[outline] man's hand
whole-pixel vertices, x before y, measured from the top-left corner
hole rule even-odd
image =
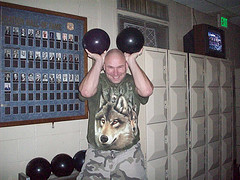
[[[137,57],[141,55],[143,51],[143,48],[138,52],[130,54],[125,52],[124,55],[128,64],[131,65],[131,63],[135,61],[137,58]]]
[[[101,55],[94,53],[89,52],[86,48],[85,50],[87,53],[88,57],[98,62],[101,62],[102,67],[103,66],[105,57],[107,52],[108,51],[104,51]]]

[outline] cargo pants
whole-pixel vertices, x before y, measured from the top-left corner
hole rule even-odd
[[[86,152],[85,162],[79,175],[76,180],[147,180],[145,165],[144,167],[144,157],[139,143],[129,149],[121,151],[117,151],[113,150],[106,151],[94,149],[90,146]]]

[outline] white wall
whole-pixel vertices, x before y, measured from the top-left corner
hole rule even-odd
[[[64,152],[72,156],[78,151],[87,148],[86,136],[87,124],[87,120],[75,120],[73,121],[56,122],[53,129],[51,123],[12,127],[0,128],[0,180],[16,180],[19,172],[25,172],[25,168],[27,164],[32,158],[40,156],[45,158],[50,161],[56,154]],[[31,0],[6,0],[4,1],[38,8],[56,11],[87,17],[88,30],[97,27],[104,29],[109,34],[111,41],[111,48],[116,47],[115,41],[117,34],[117,21],[116,0]],[[189,31],[194,23],[191,9],[176,3],[170,0],[158,0],[169,5],[169,46],[171,50],[183,51],[183,43],[182,41],[183,35]],[[216,22],[214,17],[209,17],[201,13],[196,13],[197,23],[207,23],[215,25]],[[89,61],[89,68],[91,65],[91,61]]]

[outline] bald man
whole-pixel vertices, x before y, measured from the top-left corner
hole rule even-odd
[[[140,104],[146,104],[153,91],[153,86],[152,84],[144,72],[139,66],[136,60],[138,56],[142,54],[142,50],[133,54],[123,53],[117,49],[112,49],[100,55],[91,53],[87,49],[88,57],[89,57],[95,60],[95,62],[90,70],[84,78],[79,86],[80,96],[80,100],[88,100],[89,117],[87,138],[89,145],[86,153],[85,162],[77,179],[147,179],[144,163],[144,157],[141,150],[138,122],[138,117]],[[131,74],[126,73],[129,67]]]

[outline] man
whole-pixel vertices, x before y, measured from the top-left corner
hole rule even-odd
[[[89,143],[89,147],[86,153],[85,162],[77,179],[147,179],[144,164],[144,159],[139,142],[138,116],[140,104],[144,104],[148,102],[148,97],[153,93],[153,86],[149,79],[137,63],[136,58],[143,52],[141,51],[133,54],[123,53],[117,49],[113,49],[108,52],[105,52],[101,55],[90,53],[87,49],[88,56],[96,61],[79,86],[80,96],[81,100],[88,100],[89,112],[88,133],[87,138]],[[130,70],[132,75],[127,73],[128,67]],[[100,72],[104,69],[104,73]]]

